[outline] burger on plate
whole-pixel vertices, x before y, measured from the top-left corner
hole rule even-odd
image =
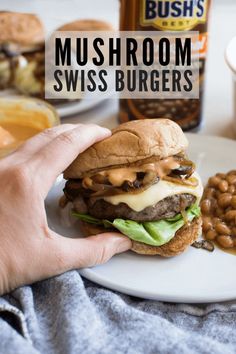
[[[132,121],[120,125],[112,131],[112,136],[95,144],[79,155],[63,174],[67,181],[64,190],[66,200],[73,203],[73,214],[80,220],[83,233],[87,235],[95,234],[113,229],[121,232],[132,240],[132,250],[140,254],[151,255],[160,255],[166,257],[174,256],[182,252],[197,239],[201,231],[201,221],[199,203],[203,190],[200,178],[196,172],[194,163],[187,158],[186,151],[188,142],[180,127],[175,123],[167,119],[148,119],[144,120]]]
[[[13,87],[23,94],[43,97],[44,93],[44,28],[40,20],[36,15],[23,13],[1,11],[0,14],[0,89],[4,89]]]

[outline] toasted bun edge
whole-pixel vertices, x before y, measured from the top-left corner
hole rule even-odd
[[[114,29],[112,25],[108,22],[102,20],[92,19],[79,19],[81,20],[77,20],[64,24],[58,28],[57,27],[57,31],[113,31]]]
[[[70,166],[64,171],[64,179],[77,178],[81,178],[88,172],[92,170],[96,170],[112,166],[127,165],[131,163],[153,157],[161,159],[174,155],[186,150],[188,142],[184,134],[179,125],[172,121],[167,119],[146,119],[144,120],[131,121],[120,125],[116,128],[112,130],[112,135],[104,140],[97,143],[90,147],[78,156]]]
[[[0,14],[0,43],[9,42],[15,43],[24,47],[42,44],[44,42],[45,36],[44,31],[44,27],[39,17],[34,14],[13,12],[3,11]]]

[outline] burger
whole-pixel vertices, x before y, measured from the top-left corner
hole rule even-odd
[[[132,240],[132,250],[137,253],[147,255],[160,255],[164,257],[171,257],[181,253],[198,238],[201,232],[201,220],[199,204],[203,190],[202,184],[199,176],[195,170],[195,164],[185,155],[188,142],[180,127],[172,121],[167,119],[144,119],[125,123],[112,130],[112,135],[104,140],[95,144],[79,155],[63,174],[67,181],[64,190],[65,200],[73,203],[73,215],[79,219],[84,236],[90,235],[112,230],[118,230]]]
[[[75,31],[79,32],[84,31],[112,31],[114,30],[113,26],[109,23],[101,20],[93,19],[78,19],[80,20],[75,20],[75,21],[64,24],[57,29],[57,31]]]
[[[36,15],[23,13],[1,11],[0,14],[0,89],[4,89],[13,87],[23,94],[44,97],[44,29],[40,20]]]
[[[98,32],[105,32],[103,36],[112,36],[111,31],[115,34],[115,30],[113,26],[108,22],[102,20],[92,19],[80,19],[72,22],[67,23],[58,28],[57,31],[64,32],[70,32],[70,36],[71,38],[75,37],[76,38],[80,36],[84,36],[83,32],[86,32],[86,37],[90,38],[91,42],[98,36]],[[104,60],[104,66],[108,65],[109,52],[109,48],[107,46],[105,40],[105,44],[103,48]],[[94,55],[94,50],[89,44],[88,49],[88,58],[90,62]],[[75,54],[77,50],[76,41],[72,41],[72,48]],[[88,32],[92,32],[90,37],[89,35]]]

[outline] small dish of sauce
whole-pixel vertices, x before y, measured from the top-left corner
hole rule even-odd
[[[37,99],[29,98],[19,98],[16,97],[12,98],[0,98],[0,158],[2,158],[18,148],[23,142],[47,128],[60,124],[59,118],[54,108],[46,102]]]

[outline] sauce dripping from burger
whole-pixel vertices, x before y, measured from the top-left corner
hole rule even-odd
[[[181,159],[177,156],[172,156],[161,160],[148,162],[138,165],[116,168],[112,168],[97,172],[92,175],[83,178],[82,183],[83,188],[97,191],[101,191],[108,188],[121,188],[126,190],[125,186],[128,186],[128,190],[135,189],[146,186],[146,187],[156,182],[160,179],[165,179],[170,178],[172,183],[178,183],[185,184],[185,179],[182,178],[182,174],[186,179],[187,177],[186,184],[193,185],[194,181],[190,180],[189,178],[194,171],[194,166],[192,162],[184,159]],[[171,176],[173,177],[166,177]]]
[[[108,170],[101,172],[101,175],[107,177],[108,181],[114,186],[120,187],[124,181],[134,182],[137,177],[137,173],[151,174],[154,172],[157,177],[162,178],[170,173],[170,171],[179,167],[179,162],[175,161],[173,157],[168,157],[168,158],[155,162],[145,164],[141,166],[127,167],[120,168]]]
[[[194,173],[195,167],[192,161],[187,160],[185,156],[179,154],[160,160],[139,161],[128,166],[115,167],[107,167],[107,169],[101,170],[96,170],[92,171],[83,178],[71,180],[67,181],[66,185],[64,190],[68,200],[73,200],[81,195],[85,198],[89,198],[95,200],[102,198],[126,193],[133,194],[137,194],[143,192],[151,186],[158,183],[159,180],[163,180],[178,185],[196,187],[198,186],[198,179],[191,175]]]

